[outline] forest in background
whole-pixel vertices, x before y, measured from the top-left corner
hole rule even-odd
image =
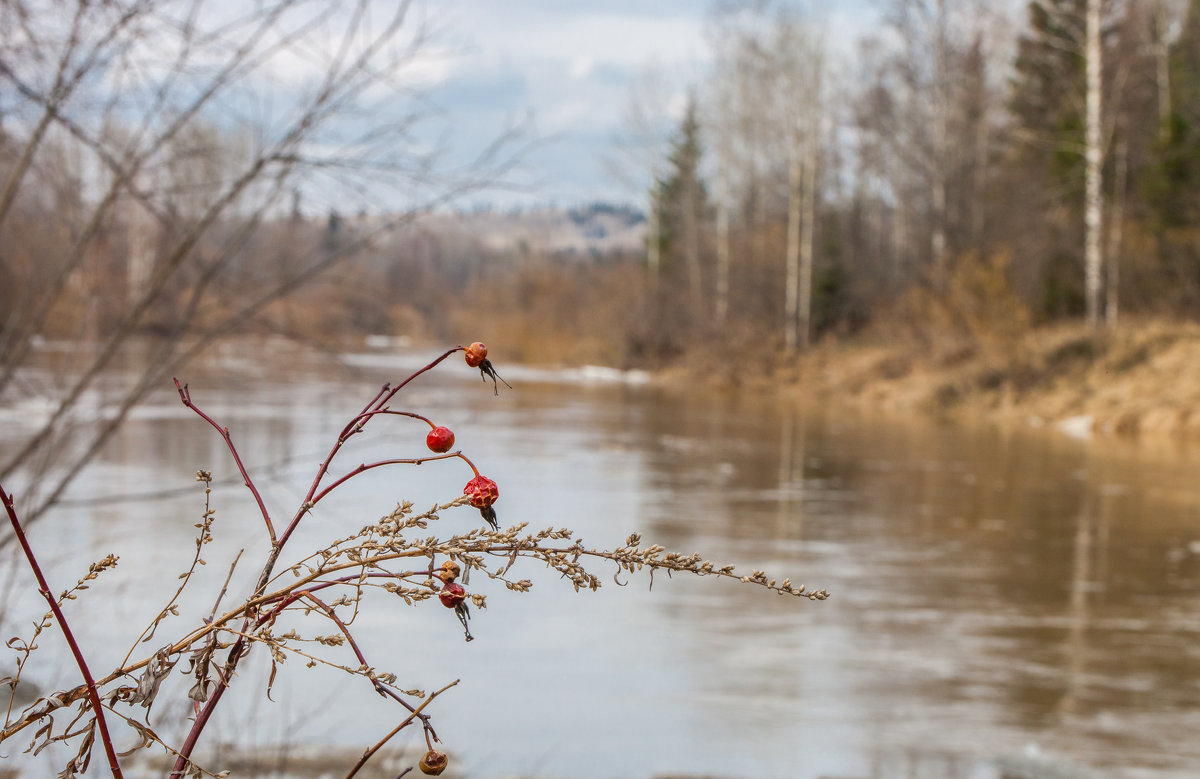
[[[409,214],[401,231],[377,231],[388,216],[363,213],[304,214],[298,195],[292,209],[225,209],[185,242],[178,230],[210,217],[204,207],[241,166],[255,163],[255,140],[199,121],[163,141],[154,177],[138,183],[155,194],[156,211],[134,190],[118,195],[97,224],[77,136],[48,135],[0,228],[0,347],[12,351],[34,334],[52,338],[102,337],[121,327],[148,334],[178,333],[183,317],[191,324],[229,321],[252,289],[283,290],[238,320],[238,330],[333,341],[373,332],[462,341],[483,334],[525,360],[660,368],[684,363],[771,364],[822,339],[846,337],[892,340],[947,353],[1016,342],[1033,326],[1086,318],[1098,327],[1119,328],[1125,315],[1194,319],[1200,299],[1200,0],[1037,0],[1011,12],[977,0],[884,0],[880,24],[847,55],[828,50],[821,22],[785,5],[719,3],[711,17],[712,68],[691,86],[682,118],[667,112],[665,76],[651,72],[631,89],[625,134],[614,143],[614,167],[646,185],[646,246],[591,254],[488,245],[477,236],[427,227]],[[0,126],[0,167],[10,173],[23,164],[24,139]],[[126,314],[166,265],[176,268],[133,322]],[[334,257],[350,259],[324,276],[305,270]],[[53,257],[77,256],[67,273]],[[37,310],[36,334],[22,311]]]

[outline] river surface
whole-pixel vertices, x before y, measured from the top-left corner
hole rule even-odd
[[[1057,431],[881,417],[661,388],[607,372],[502,371],[514,387],[497,396],[456,358],[407,387],[392,406],[422,413],[455,430],[458,446],[500,485],[499,520],[575,529],[588,547],[618,547],[633,530],[650,543],[830,591],[824,603],[786,598],[726,579],[639,575],[616,587],[611,566],[594,565],[605,586],[585,594],[530,562],[512,572],[535,582],[530,594],[511,593],[480,576],[470,586],[490,599],[470,623],[476,640],[467,644],[453,615],[435,602],[408,608],[394,598],[369,602],[352,626],[373,666],[398,674],[398,686],[432,690],[462,680],[428,709],[456,769],[471,777],[637,778],[674,776],[824,778],[1059,776],[1182,777],[1200,773],[1200,457],[1184,449],[1103,439],[1079,440]],[[195,470],[213,471],[214,539],[180,612],[134,653],[142,658],[208,614],[238,550],[245,549],[226,596],[246,593],[267,546],[261,521],[219,436],[164,387],[133,418],[57,510],[29,531],[56,591],[68,587],[96,560],[113,551],[122,562],[67,606],[94,668],[114,668],[187,568],[205,498]],[[272,514],[290,517],[338,430],[384,383],[403,378],[415,358],[357,354],[349,371],[188,375],[194,400],[230,431]],[[205,737],[251,750],[278,743],[354,753],[380,739],[400,717],[359,680],[290,660],[280,668],[270,700],[263,695],[268,657],[260,651],[248,659],[233,698]],[[289,547],[313,549],[380,517],[405,498],[422,507],[457,496],[470,473],[460,461],[372,470],[319,507]],[[380,419],[335,462],[335,475],[371,460],[422,455],[425,426],[410,419]],[[58,634],[48,633],[26,676],[46,689],[75,684]],[[25,577],[7,596],[5,635],[26,635],[43,608]],[[189,679],[177,672],[165,684],[150,720],[167,734],[180,726]],[[49,770],[19,754],[27,739],[5,752],[0,767]],[[480,522],[470,507],[445,512],[441,521],[459,529]],[[10,410],[0,435],[12,439],[33,416]],[[5,550],[3,580],[28,575]],[[394,743],[417,748],[416,732]]]

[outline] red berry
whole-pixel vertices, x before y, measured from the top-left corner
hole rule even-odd
[[[447,755],[439,751],[430,749],[422,758],[419,763],[419,767],[423,774],[430,775],[439,775],[443,773],[448,764],[448,760]]]
[[[450,429],[443,426],[439,426],[433,428],[427,435],[426,442],[429,449],[436,453],[442,453],[446,452],[453,447],[455,440],[454,434]]]
[[[478,367],[486,360],[488,352],[487,347],[481,342],[473,342],[465,351],[465,360],[469,367]]]
[[[498,486],[494,481],[478,474],[466,484],[463,493],[470,496],[470,505],[482,509],[490,506],[498,499]]]
[[[444,606],[448,608],[453,608],[457,606],[465,600],[467,596],[467,592],[463,586],[454,582],[447,582],[439,593],[439,598]]]

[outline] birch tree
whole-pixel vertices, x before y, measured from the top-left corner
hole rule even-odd
[[[1002,26],[992,23],[992,10],[977,2],[948,3],[943,0],[893,0],[885,6],[885,25],[873,43],[873,72],[867,73],[859,114],[862,148],[878,149],[879,167],[894,214],[891,230],[898,269],[914,269],[932,289],[944,291],[951,270],[951,260],[968,242],[979,238],[979,199],[990,163],[986,150],[993,121],[991,92],[984,54],[994,48],[990,40]]]
[[[1103,52],[1101,41],[1101,0],[1087,0],[1085,57],[1086,61],[1085,178],[1085,285],[1087,322],[1092,329],[1099,329],[1101,322],[1101,273],[1103,265],[1102,235],[1104,202],[1102,186],[1103,143],[1101,122],[1102,118],[1103,88],[1102,78]]]
[[[788,156],[788,220],[785,256],[785,312],[784,343],[789,351],[807,349],[811,334],[812,284],[815,237],[816,189],[818,156],[822,118],[822,83],[824,72],[824,50],[816,35],[803,28],[796,20],[784,18],[780,21],[774,51],[782,110],[781,115]]]

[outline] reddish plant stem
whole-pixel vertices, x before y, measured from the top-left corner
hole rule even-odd
[[[268,532],[270,539],[274,545],[276,538],[274,528],[267,509],[259,491],[249,475],[232,440],[228,427],[221,426],[211,417],[200,409],[192,402],[187,385],[181,385],[178,379],[173,379],[183,404],[197,414],[221,434],[243,478],[245,486],[249,489],[256,501]]]
[[[114,779],[124,779],[109,732],[101,701],[95,682],[79,646],[46,580],[24,533],[16,512],[13,498],[0,487],[0,499],[3,503],[16,537],[37,580],[40,593],[47,602],[69,646],[87,687],[88,697],[94,713],[98,729]]]
[[[293,590],[287,593],[285,597],[280,598],[276,606],[266,613],[261,615],[255,625],[260,626],[268,623],[277,617],[280,612],[305,593],[314,593],[327,588],[360,580],[364,576],[360,574],[317,583],[310,587],[300,590]],[[404,579],[413,576],[423,575],[432,577],[434,572],[431,568],[420,571],[411,571],[400,573],[365,573],[366,578]]]
[[[225,674],[198,714],[178,754],[168,779],[183,779],[184,773],[190,761],[190,757],[203,730],[228,686],[225,679],[231,678],[231,673],[236,666],[245,646],[245,639],[240,635],[231,647],[225,666],[230,673]]]
[[[426,462],[456,458],[464,460],[478,476],[478,471],[468,458],[459,451],[449,453],[418,458],[400,458],[384,460],[368,464],[362,464],[336,480],[315,496],[311,501],[310,508],[343,483],[356,476],[368,470],[388,465],[403,464],[420,465]]]
[[[300,521],[311,508],[313,500],[333,459],[348,439],[353,435],[360,432],[373,413],[383,411],[386,404],[403,388],[418,376],[431,370],[454,353],[463,349],[461,345],[448,350],[438,357],[412,374],[393,388],[386,383],[363,411],[348,423],[339,436],[325,459],[321,464],[305,498],[287,527],[275,543],[276,547],[282,547]]]
[[[300,521],[312,508],[314,497],[333,459],[350,436],[360,431],[368,419],[361,417],[369,412],[382,411],[386,403],[401,389],[417,377],[435,367],[451,355],[464,348],[460,345],[447,351],[409,376],[392,389],[386,383],[363,411],[345,427],[319,468],[307,494],[283,533],[277,537],[260,494],[248,476],[226,428],[222,427],[192,404],[186,385],[182,386],[176,381],[182,401],[222,434],[262,512],[272,543],[272,547],[263,568],[251,599],[259,597],[265,589],[282,549]],[[228,685],[222,680],[197,716],[179,753],[171,774],[171,779],[181,778],[200,735]],[[224,665],[223,679],[231,680],[245,648],[245,639],[240,635],[231,648]],[[248,627],[254,616],[252,609],[243,624]]]
[[[442,693],[458,684],[460,680],[456,679],[455,681],[432,693],[405,719],[376,744],[366,750],[360,759],[347,774],[345,779],[352,779],[363,766],[390,740],[401,730],[412,722],[414,718],[427,716],[420,712]],[[411,770],[411,766],[396,777],[399,779]]]
[[[360,421],[364,422],[371,417],[378,415],[392,415],[409,417],[423,421],[427,423],[431,428],[437,427],[433,421],[422,415],[411,412],[395,410],[384,408],[379,410],[365,411],[356,417],[356,421]]]
[[[267,616],[277,616],[282,609],[301,598],[306,598],[322,610],[329,619],[333,621],[347,641],[361,666],[370,667],[370,665],[347,626],[330,606],[314,594],[314,588],[292,592],[270,615],[266,615],[260,620],[260,624],[267,620]],[[419,715],[419,711],[379,680],[372,678],[371,680],[376,692],[382,696],[392,697],[415,716],[420,716],[424,728],[436,738],[436,734],[428,721],[428,715]],[[329,586],[336,583],[329,581]]]
[[[302,597],[308,599],[324,612],[329,619],[334,622],[349,644],[361,666],[370,666],[365,657],[347,626],[330,606],[318,597],[310,589],[300,591],[296,594],[298,598]]]

